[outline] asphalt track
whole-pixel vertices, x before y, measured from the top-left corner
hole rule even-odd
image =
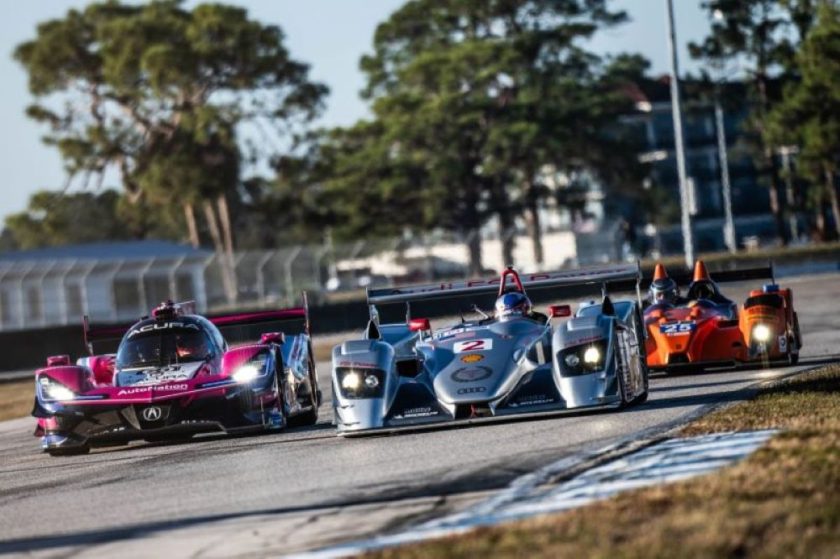
[[[334,437],[329,408],[321,408],[321,420],[316,427],[262,436],[201,438],[186,444],[133,444],[128,447],[97,450],[85,457],[52,458],[39,452],[29,419],[0,423],[0,553],[44,557],[139,557],[165,554],[178,557],[261,557],[300,551],[367,535],[461,509],[523,474],[567,455],[599,448],[616,441],[666,430],[715,405],[745,399],[759,381],[780,377],[819,363],[834,361],[840,350],[840,275],[831,274],[784,281],[792,286],[806,344],[800,368],[751,369],[652,379],[650,402],[620,413],[592,413],[348,440]],[[329,387],[326,367],[322,367],[322,387]],[[732,296],[745,290],[731,285],[727,290]]]

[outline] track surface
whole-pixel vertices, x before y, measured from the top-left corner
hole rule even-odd
[[[747,397],[756,382],[793,373],[793,368],[778,368],[653,378],[649,403],[621,413],[594,413],[350,440],[334,437],[329,408],[322,407],[320,424],[312,428],[262,436],[236,438],[214,437],[177,445],[134,444],[123,448],[98,450],[87,456],[56,459],[39,453],[31,419],[0,423],[0,554],[22,552],[46,557],[141,556],[165,550],[177,556],[275,555],[319,546],[466,506],[485,491],[500,488],[517,476],[577,451],[593,449],[647,431],[663,430],[715,403],[736,401]],[[824,362],[840,350],[840,274],[784,281],[793,287],[805,343],[803,364]],[[322,388],[329,388],[327,368],[322,366]],[[725,290],[735,295],[745,290],[733,285]]]

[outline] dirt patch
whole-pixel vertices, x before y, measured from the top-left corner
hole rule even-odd
[[[0,421],[22,417],[30,414],[33,408],[34,394],[34,383],[33,379],[26,379],[26,380],[4,383],[0,383],[0,403]]]

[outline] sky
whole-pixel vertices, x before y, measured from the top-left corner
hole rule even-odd
[[[281,26],[286,35],[286,45],[294,58],[310,64],[311,79],[327,84],[331,91],[318,126],[348,125],[368,115],[367,105],[357,95],[364,83],[358,64],[359,57],[371,51],[373,33],[378,23],[384,20],[402,4],[402,0],[223,0],[247,8],[254,19]],[[31,194],[40,189],[61,189],[66,178],[56,149],[43,145],[40,138],[47,130],[24,115],[25,108],[34,100],[28,91],[25,71],[11,58],[16,45],[34,37],[37,24],[46,20],[63,17],[70,8],[83,8],[90,0],[30,0],[16,3],[14,10],[6,10],[0,21],[0,168],[0,220],[8,214],[24,210]],[[613,0],[613,7],[625,10],[632,20],[628,23],[607,31],[602,31],[592,40],[591,47],[597,53],[639,52],[651,60],[653,75],[668,73],[668,59],[665,0]],[[674,0],[677,40],[680,47],[680,72],[697,70],[699,65],[689,59],[686,48],[688,42],[701,40],[709,30],[708,18],[700,7],[700,0]]]

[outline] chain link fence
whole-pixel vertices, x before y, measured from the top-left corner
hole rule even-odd
[[[355,242],[346,244],[298,245],[280,249],[236,252],[230,260],[224,255],[163,242],[144,249],[144,243],[105,245],[91,252],[91,245],[77,255],[71,246],[59,254],[36,251],[0,255],[0,331],[19,330],[77,323],[86,314],[95,322],[129,322],[146,313],[162,300],[195,300],[199,312],[210,313],[236,309],[279,307],[299,303],[301,291],[308,291],[312,305],[363,297],[365,287],[435,281],[469,276],[469,235],[436,234],[420,239],[393,239]],[[482,237],[480,245],[483,269],[494,272],[509,264],[501,259],[503,240],[513,241],[513,263],[524,271],[560,268],[578,264],[614,260],[621,244],[614,229],[600,234],[576,235],[568,231],[547,232],[543,236],[545,259],[540,265],[534,261],[531,241],[525,235],[511,232],[508,239]],[[234,278],[232,287],[223,281],[225,272]]]

